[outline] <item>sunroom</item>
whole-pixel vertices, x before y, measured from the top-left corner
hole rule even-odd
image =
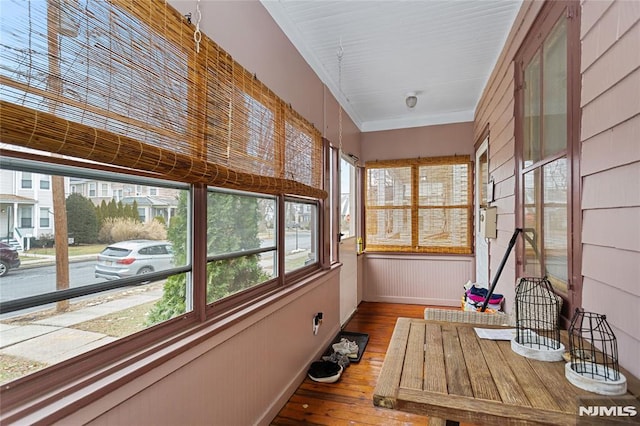
[[[1,423],[6,424],[270,424],[305,378],[310,363],[319,358],[361,305],[459,308],[464,285],[469,281],[503,294],[505,314],[512,314],[518,277],[546,276],[562,303],[558,322],[565,330],[577,308],[605,315],[617,339],[617,358],[635,387],[640,353],[640,7],[639,1],[350,2],[54,0],[2,1],[0,53],[0,199],[33,199],[30,212],[3,207],[0,217],[0,240],[20,246],[21,265],[0,278]],[[130,253],[116,257],[117,243],[143,240],[164,242],[171,262],[155,269]],[[495,231],[481,230],[480,211],[496,212]],[[146,209],[132,200],[164,200]],[[97,278],[98,266],[109,269],[112,279]],[[29,235],[19,232],[26,217],[32,225]],[[509,244],[516,229],[523,229],[512,250]],[[86,189],[72,190],[72,182],[87,182]]]

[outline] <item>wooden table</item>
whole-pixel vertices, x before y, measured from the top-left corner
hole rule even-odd
[[[578,404],[577,396],[603,397],[580,389],[569,383],[565,377],[565,362],[547,362],[532,360],[521,356],[512,351],[509,341],[496,341],[478,338],[473,327],[488,328],[484,325],[429,321],[420,319],[398,318],[373,397],[376,406],[400,410],[430,416],[430,424],[444,424],[445,420],[492,425],[523,425],[536,424],[571,425],[577,422]],[[634,387],[638,381],[626,373],[627,380],[632,379]]]

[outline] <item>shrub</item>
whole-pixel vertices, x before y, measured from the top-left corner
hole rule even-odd
[[[162,216],[155,216],[153,219],[153,221],[157,222],[165,226],[166,226],[166,222],[164,217]]]
[[[106,218],[99,233],[99,240],[104,243],[111,243],[129,240],[139,239],[160,240],[165,240],[167,236],[166,228],[162,224],[155,221],[144,224],[135,219],[129,218]]]

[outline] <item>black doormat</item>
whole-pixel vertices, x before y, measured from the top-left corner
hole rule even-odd
[[[369,335],[365,333],[349,332],[345,331],[341,331],[335,338],[324,353],[324,356],[330,356],[333,352],[332,345],[341,341],[342,338],[345,338],[351,341],[355,341],[358,346],[358,354],[356,358],[349,358],[350,363],[356,363],[360,361],[362,356],[364,352],[369,339]]]

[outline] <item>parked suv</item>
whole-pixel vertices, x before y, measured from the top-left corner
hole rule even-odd
[[[171,244],[165,241],[143,240],[132,240],[116,243],[108,246],[98,255],[97,262],[95,266],[95,277],[100,278],[104,278],[109,280],[128,277],[141,274],[168,269],[173,267],[174,261],[174,256]]]
[[[17,250],[9,245],[5,243],[0,242],[0,277],[4,276],[8,273],[10,269],[14,269],[19,267],[21,262]]]

